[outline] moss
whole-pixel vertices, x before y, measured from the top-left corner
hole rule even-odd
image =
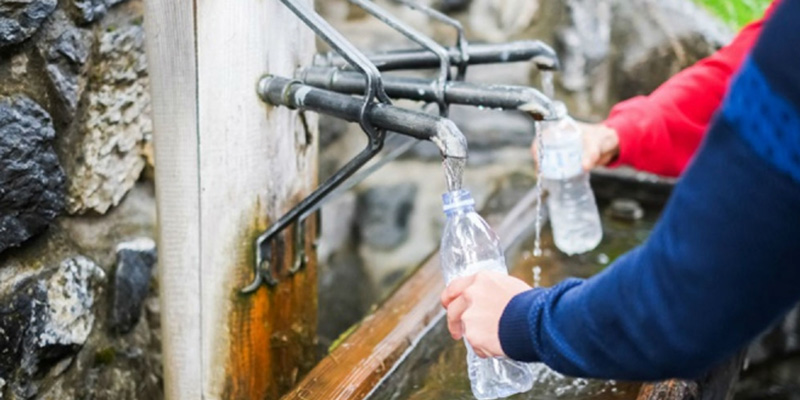
[[[96,366],[103,366],[111,364],[115,359],[116,355],[116,351],[114,347],[110,346],[99,350],[95,353],[94,361]]]
[[[331,344],[328,349],[328,352],[331,353],[345,341],[360,325],[358,322],[349,328],[344,332],[335,340]]]
[[[721,19],[724,23],[733,28],[739,29],[748,23],[761,17],[765,9],[773,0],[694,0],[699,4]]]

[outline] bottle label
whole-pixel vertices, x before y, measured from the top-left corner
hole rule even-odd
[[[581,147],[566,147],[544,148],[542,156],[541,174],[544,179],[561,180],[574,177],[582,173],[581,156]]]

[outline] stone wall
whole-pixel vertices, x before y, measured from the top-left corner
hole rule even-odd
[[[141,0],[26,0],[0,2],[0,398],[18,399],[39,398],[149,399],[162,397],[159,333],[159,312],[154,275],[156,253],[153,238],[155,219],[153,182],[141,178],[151,158],[149,100]]]

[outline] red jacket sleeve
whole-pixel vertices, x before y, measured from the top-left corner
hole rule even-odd
[[[780,0],[774,0],[762,19],[752,23],[743,28],[731,43],[710,56],[685,69],[667,81],[648,96],[638,96],[620,103],[613,108],[604,124],[616,130],[619,137],[619,156],[613,165],[626,164],[637,169],[668,176],[680,175],[698,148],[714,113],[718,109],[727,90],[729,81],[755,43],[763,24]]]

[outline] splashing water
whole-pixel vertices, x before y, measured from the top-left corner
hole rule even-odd
[[[533,287],[536,288],[540,287],[541,283],[541,271],[542,271],[541,267],[537,265],[532,268],[533,278]]]
[[[448,157],[444,159],[443,164],[447,186],[447,190],[450,192],[460,190],[462,187],[463,174],[466,163],[466,158],[460,158]]]

